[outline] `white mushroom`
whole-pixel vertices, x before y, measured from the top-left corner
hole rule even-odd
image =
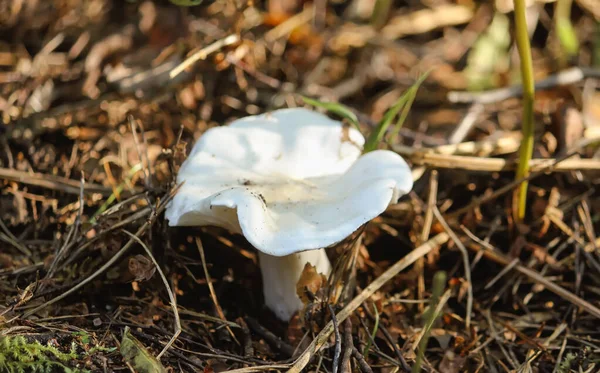
[[[226,126],[209,129],[199,139],[179,171],[177,183],[185,182],[167,209],[166,216],[171,226],[219,226],[241,234],[258,250],[266,305],[282,320],[288,321],[294,313],[301,309],[302,304],[296,293],[296,284],[306,263],[310,263],[327,276],[332,268],[323,248],[342,241],[362,225],[385,211],[387,207],[412,188],[413,181],[409,167],[401,157],[394,152],[379,150],[370,152],[361,156],[364,139],[358,131],[328,117],[306,109],[282,109],[270,113],[239,119]]]

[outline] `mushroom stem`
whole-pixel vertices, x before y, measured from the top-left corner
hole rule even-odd
[[[302,309],[303,304],[296,292],[296,286],[299,279],[307,262],[316,267],[317,272],[322,273],[328,277],[331,270],[331,265],[324,249],[305,251],[284,256],[274,256],[258,251],[260,268],[261,268],[263,284],[263,291],[267,307],[273,311],[277,317],[283,321],[289,321],[293,314]]]

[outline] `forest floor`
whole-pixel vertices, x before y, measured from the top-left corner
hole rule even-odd
[[[180,372],[275,371],[404,372],[419,366],[427,372],[599,372],[600,364],[600,194],[596,188],[600,177],[600,90],[600,10],[594,0],[532,2],[527,12],[537,86],[535,105],[535,142],[525,219],[515,219],[515,166],[519,151],[522,111],[519,62],[511,1],[274,0],[263,2],[220,0],[187,7],[189,1],[45,0],[0,0],[0,371]],[[329,303],[321,298],[309,307],[310,318],[298,314],[288,323],[279,322],[264,305],[256,250],[242,237],[217,228],[168,228],[162,210],[174,191],[175,170],[204,131],[238,118],[284,107],[307,106],[302,97],[343,104],[355,112],[365,133],[371,132],[387,110],[427,71],[403,126],[380,146],[399,152],[410,163],[416,179],[413,191],[367,225],[355,241],[327,250],[333,263],[356,254],[354,283],[346,275],[333,279],[333,286],[355,285],[347,297]]]

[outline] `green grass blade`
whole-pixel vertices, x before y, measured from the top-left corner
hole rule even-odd
[[[413,366],[412,373],[420,372],[420,368],[422,363],[424,354],[430,334],[431,329],[439,314],[436,313],[436,309],[446,285],[447,274],[443,271],[439,271],[435,273],[432,284],[432,294],[429,306],[424,316],[425,322],[424,327],[425,331],[419,343],[415,363]]]
[[[395,125],[394,129],[390,138],[395,138],[398,134],[404,123],[409,113],[416,96],[418,89],[422,83],[427,77],[431,71],[429,71],[424,74],[420,76],[413,86],[409,89],[412,91],[408,93],[408,100],[403,108],[399,118]]]
[[[429,71],[419,77],[415,83],[406,91],[401,96],[396,102],[385,114],[383,118],[376,128],[371,134],[367,140],[364,149],[364,154],[377,149],[378,145],[382,142],[389,127],[400,111],[404,108],[402,114],[396,123],[395,132],[397,134],[406,119],[419,87],[429,74]]]
[[[104,202],[93,215],[89,222],[91,224],[95,224],[99,215],[106,211],[111,204],[117,199],[116,194],[113,192]],[[142,164],[138,163],[131,168],[128,172],[126,178],[123,182],[118,185],[116,189],[119,194],[123,191],[126,185],[136,173],[142,170]]]
[[[373,303],[373,307],[375,315],[375,321],[372,333],[371,334],[371,338],[368,340],[363,352],[365,359],[368,359],[369,351],[371,347],[372,342],[375,338],[379,327],[379,323],[380,317],[379,312],[376,305],[374,304]]]
[[[558,0],[555,8],[556,10],[554,15],[556,32],[563,51],[570,57],[574,56],[578,53],[579,47],[579,42],[574,28],[571,22],[571,12],[572,0]]]
[[[302,97],[303,101],[310,105],[326,109],[326,110],[335,114],[350,121],[353,126],[360,132],[360,128],[359,121],[357,116],[351,109],[344,105],[339,103],[328,102],[324,102],[303,96]]]
[[[366,153],[377,149],[378,144],[382,141],[387,130],[395,117],[404,105],[408,99],[407,94],[410,90],[410,89],[402,95],[398,100],[385,114],[382,120],[377,127],[371,134],[367,140],[363,152]]]

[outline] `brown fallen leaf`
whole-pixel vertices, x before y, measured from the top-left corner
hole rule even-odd
[[[156,268],[150,259],[142,255],[138,255],[134,256],[129,259],[128,266],[129,271],[134,278],[133,282],[134,281],[146,281],[150,280],[153,276],[156,270]]]
[[[297,283],[296,288],[297,294],[304,304],[305,305],[309,304],[311,301],[307,294],[307,291],[311,293],[316,295],[321,288],[323,288],[327,281],[326,276],[317,272],[316,267],[307,262],[300,277]]]

